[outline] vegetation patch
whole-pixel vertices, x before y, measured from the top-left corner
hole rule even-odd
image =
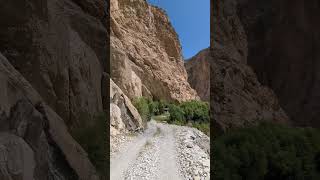
[[[106,178],[108,174],[107,173],[107,169],[109,168],[109,164],[107,160],[107,136],[106,123],[107,125],[106,114],[102,113],[90,119],[83,118],[79,120],[78,126],[72,129],[71,133],[74,138],[82,147],[88,154],[89,159],[96,168],[102,179]],[[88,116],[83,116],[86,117]]]
[[[210,124],[209,111],[209,107],[208,103],[200,101],[192,100],[194,101],[190,101],[184,102],[180,104],[170,104],[169,107],[169,115],[170,113],[169,123],[184,126],[188,126],[196,128],[209,136],[210,136]]]
[[[140,97],[133,101],[134,106],[136,107],[142,118],[145,122],[150,121],[151,117],[155,120],[161,122],[167,122],[171,124],[175,124],[177,125],[194,127],[208,135],[210,135],[210,124],[209,111],[209,107],[208,103],[194,100],[185,102],[179,104],[169,103],[163,100],[158,101],[154,101],[150,99],[144,97]]]
[[[215,170],[213,176],[216,180],[271,180],[315,180],[320,179],[320,131],[316,129],[306,128],[292,128],[271,124],[262,124],[258,126],[233,131],[216,138],[213,142],[213,146],[212,150],[214,155],[213,168]]]
[[[152,106],[151,108],[151,102],[148,98],[142,97],[138,97],[140,98],[137,98],[133,100],[133,104],[138,111],[144,123],[147,124],[145,123],[151,119]]]

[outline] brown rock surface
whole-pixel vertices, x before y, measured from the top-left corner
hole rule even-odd
[[[193,57],[185,62],[185,66],[188,74],[188,81],[193,89],[195,89],[199,96],[200,96],[201,100],[209,102],[210,100],[210,65],[209,63],[211,60],[210,48],[203,50]]]
[[[123,131],[124,132],[133,131],[140,128],[144,126],[141,118],[138,112],[131,102],[130,100],[114,82],[110,78],[110,101],[111,105],[110,107],[112,112],[110,126],[114,129],[119,131],[119,132]]]
[[[264,121],[269,121],[287,123],[288,118],[280,106],[277,99],[273,91],[263,86],[259,83],[255,74],[251,68],[247,64],[247,56],[248,52],[247,45],[247,37],[239,18],[236,13],[236,5],[234,0],[226,0],[224,1],[217,1],[213,3],[212,10],[212,28],[211,51],[212,59],[210,62],[210,87],[211,117],[214,128],[224,131],[230,128],[239,127],[255,124]]]
[[[70,0],[19,1],[14,0],[0,2],[0,51],[7,57],[10,62],[31,84],[39,93],[44,100],[54,111],[58,113],[69,126],[73,126],[81,116],[87,116],[89,120],[95,114],[102,111],[101,86],[101,78],[103,70],[107,69],[104,64],[107,59],[106,49],[108,48],[107,43],[107,28],[103,25],[96,9],[103,8],[104,6],[93,1],[84,0],[74,1],[83,6],[81,7]],[[87,7],[84,11],[83,7]]]
[[[1,81],[0,96],[0,146],[1,170],[0,175],[1,179],[21,179],[25,180],[34,179],[75,179],[98,180],[97,172],[89,160],[86,153],[76,141],[71,136],[68,132],[67,127],[62,119],[48,106],[45,103],[37,92],[33,88],[27,80],[18,72],[14,68],[2,54],[0,54],[0,77]]]
[[[276,0],[265,1],[261,0],[244,0],[237,3],[237,11],[247,36],[248,42],[248,64],[252,66],[257,75],[260,82],[272,88],[279,98],[280,104],[290,117],[290,119],[298,125],[307,126],[320,127],[320,123],[319,119],[320,113],[320,54],[319,50],[320,44],[320,27],[319,20],[320,16],[319,9],[320,11],[319,1],[315,0],[302,1],[296,0],[284,0],[280,1]]]
[[[111,54],[120,54],[111,57],[111,64],[118,64],[119,61],[123,62],[124,66],[115,66],[112,72],[124,72],[122,78],[116,73],[111,73],[111,77],[114,78],[116,84],[131,98],[141,93],[132,91],[132,83],[127,75],[134,71],[136,75],[140,78],[142,82],[141,88],[147,95],[149,91],[155,99],[162,99],[170,101],[183,101],[198,98],[197,94],[190,86],[187,80],[187,74],[184,65],[181,53],[181,47],[176,33],[171,25],[167,16],[163,10],[150,5],[144,0],[136,0],[132,1],[124,0],[111,0]],[[140,84],[138,84],[138,89],[140,89]]]

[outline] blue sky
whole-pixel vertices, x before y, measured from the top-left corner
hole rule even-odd
[[[171,22],[179,36],[182,47],[184,58],[186,59],[190,58],[195,55],[201,50],[209,47],[210,41],[210,0],[146,0],[152,4],[158,6],[164,9],[167,13],[169,17]]]

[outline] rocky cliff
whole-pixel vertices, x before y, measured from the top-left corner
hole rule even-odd
[[[209,102],[210,98],[210,66],[209,62],[211,61],[211,57],[210,50],[209,48],[199,52],[199,53],[190,59],[185,62],[185,66],[188,74],[188,81],[193,89],[195,89],[199,96],[202,101],[206,101]]]
[[[0,56],[0,103],[0,148],[1,166],[0,179],[21,179],[25,180],[34,179],[68,179],[99,180],[98,175],[94,167],[89,160],[87,154],[68,132],[68,128],[63,121],[43,99],[31,85],[9,62],[1,53]]]
[[[109,112],[109,72],[108,53],[109,48],[107,39],[108,35],[107,16],[108,6],[106,1],[96,0],[47,0],[39,1],[33,0],[13,1],[0,1],[0,122],[0,147],[1,165],[0,179],[83,179],[87,180],[99,179],[96,169],[89,160],[88,155],[69,133],[84,127],[83,122],[91,123],[96,115],[104,111]],[[124,130],[128,131],[142,128],[139,116],[127,100],[117,96],[116,105],[120,107],[121,115],[119,122],[125,123]],[[113,121],[113,126],[118,122]]]
[[[31,84],[39,93],[44,100],[60,117],[64,119],[68,126],[72,126],[76,124],[78,119],[85,116],[89,119],[95,114],[102,111],[101,86],[101,82],[102,72],[108,68],[104,66],[107,57],[106,53],[107,45],[107,30],[100,16],[94,16],[90,13],[104,13],[104,6],[94,3],[100,1],[89,1],[83,0],[74,2],[70,0],[38,1],[11,1],[1,2],[0,33],[0,50],[3,54],[10,62]],[[80,3],[85,9],[76,4]]]
[[[111,62],[112,68],[111,76],[114,81],[124,92],[130,98],[141,96],[148,96],[157,99],[162,99],[170,101],[183,101],[198,98],[197,94],[190,86],[187,80],[187,74],[184,65],[181,53],[181,47],[176,33],[170,23],[168,17],[163,10],[150,5],[144,0],[135,0],[131,1],[125,0],[111,0]]]
[[[247,35],[243,26],[237,14],[236,1],[232,0],[227,0],[223,1],[216,1],[212,3],[211,16],[212,23],[211,36],[211,53],[212,59],[210,62],[210,90],[211,116],[213,125],[216,129],[224,131],[230,128],[239,127],[255,124],[262,121],[269,121],[287,123],[288,118],[282,109],[275,94],[268,88],[260,84],[255,73],[247,64],[248,50],[248,44]]]
[[[257,75],[260,82],[272,88],[279,98],[280,104],[294,122],[298,125],[320,127],[320,122],[318,118],[320,115],[320,75],[318,70],[320,67],[320,55],[319,51],[320,43],[320,26],[318,22],[320,15],[319,11],[320,7],[319,1],[315,0],[301,1],[296,0],[292,1],[286,0],[281,1],[273,0],[269,1],[257,0],[245,0],[239,1],[236,5],[236,10],[247,36],[248,48],[248,64],[253,68]]]

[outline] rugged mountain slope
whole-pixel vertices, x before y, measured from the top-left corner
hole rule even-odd
[[[131,98],[142,95],[147,96],[151,96],[157,99],[164,99],[170,101],[183,101],[198,98],[196,92],[192,89],[187,81],[187,74],[183,62],[181,52],[181,47],[176,33],[171,25],[167,16],[164,11],[156,7],[151,6],[144,0],[135,0],[131,1],[125,0],[111,0],[111,60],[112,68],[111,77],[120,88]]]
[[[315,0],[301,1],[296,0],[292,1],[288,0],[279,1],[275,0],[266,1],[260,0],[245,0],[243,1],[238,1],[237,8],[238,15],[247,35],[248,45],[248,64],[253,67],[261,83],[272,88],[279,98],[279,102],[290,117],[297,125],[320,127],[320,122],[318,118],[320,115],[320,76],[319,72],[320,64],[320,55],[319,51],[320,43],[320,26],[318,22],[320,15],[319,11],[320,7],[319,1]]]
[[[227,130],[228,128],[239,127],[257,123],[263,121],[288,122],[288,118],[280,106],[276,97],[272,90],[263,86],[259,83],[255,74],[251,68],[247,64],[248,49],[247,46],[247,37],[243,27],[237,14],[235,1],[231,0],[219,1],[214,2],[211,11],[212,19],[211,53],[212,59],[210,62],[210,88],[211,116],[214,127],[220,130]]]
[[[199,96],[200,96],[201,100],[209,102],[210,98],[210,66],[209,61],[211,61],[210,49],[206,49],[201,51],[196,55],[190,59],[185,62],[185,66],[188,74],[188,81],[193,89],[195,89]]]

